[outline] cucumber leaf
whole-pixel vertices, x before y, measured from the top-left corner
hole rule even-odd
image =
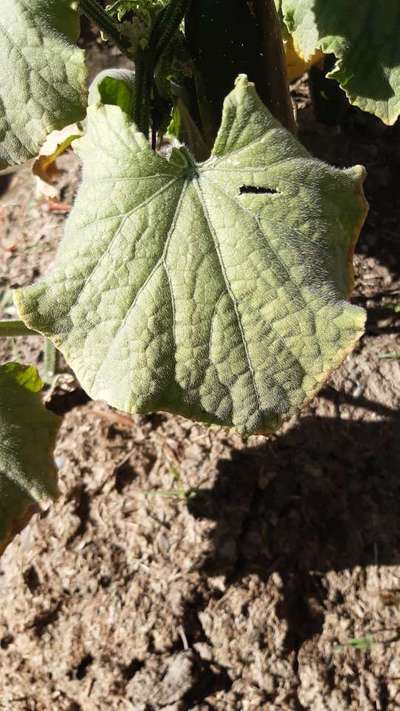
[[[99,103],[118,106],[129,115],[133,116],[135,96],[135,72],[124,68],[109,68],[101,71],[95,78],[90,87],[88,101],[89,105]]]
[[[0,366],[0,554],[20,530],[27,524],[33,513],[37,512],[40,501],[47,498],[54,498],[58,495],[56,472],[52,454],[56,435],[61,419],[44,409],[39,392],[43,386],[35,368],[14,363],[8,363]]]
[[[0,18],[0,170],[20,164],[37,155],[47,136],[50,132],[82,119],[85,115],[86,99],[86,71],[84,63],[84,53],[76,45],[80,29],[79,15],[71,0],[2,0]]]
[[[312,158],[291,133],[281,127],[260,100],[253,85],[242,74],[224,104],[222,123],[210,159],[197,165],[185,147],[174,149],[169,160],[153,152],[148,142],[119,107],[94,105],[89,108],[87,134],[74,144],[83,161],[83,181],[52,271],[35,285],[16,291],[15,299],[21,318],[32,328],[48,336],[63,353],[90,395],[128,412],[172,411],[205,422],[234,427],[245,433],[269,433],[310,398],[362,335],[365,311],[346,302],[352,286],[352,252],[367,209],[362,191],[363,167],[340,171]]]
[[[328,76],[337,80],[345,91],[351,103],[377,116],[385,123],[390,125],[395,123],[400,114],[400,0],[386,0],[382,2],[370,0],[349,4],[348,0],[280,0],[285,22],[293,37],[296,50],[307,61],[318,47],[326,53],[334,53],[337,59],[336,66]]]

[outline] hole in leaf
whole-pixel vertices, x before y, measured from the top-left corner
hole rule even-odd
[[[277,194],[278,190],[271,188],[259,186],[244,185],[240,187],[240,195],[245,194]]]

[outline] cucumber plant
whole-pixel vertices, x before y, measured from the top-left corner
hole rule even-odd
[[[399,17],[397,1],[390,0],[380,12],[370,0],[352,14],[345,43],[341,33],[345,3],[306,0],[262,0],[116,0],[105,7],[96,0],[3,0],[0,15],[0,169],[11,170],[36,156],[50,132],[80,121],[83,135],[72,142],[82,162],[82,182],[51,272],[36,283],[15,292],[15,303],[21,320],[0,322],[0,336],[41,334],[61,351],[89,395],[128,412],[170,411],[210,424],[235,428],[244,434],[269,434],[310,399],[362,335],[366,313],[348,302],[353,283],[352,255],[367,209],[362,189],[364,169],[359,166],[341,171],[313,158],[297,140],[283,51],[282,26],[305,61],[319,50],[336,53],[339,62],[333,73],[356,103],[392,123],[400,111],[398,66],[389,31]],[[50,453],[59,422],[40,404],[40,381],[33,368],[7,363],[0,368],[0,545],[4,547],[30,516],[43,497],[57,495],[56,477]],[[131,69],[102,71],[87,92],[84,51],[77,46],[81,15],[85,15],[132,63]],[[371,55],[366,28],[372,26],[379,51]]]

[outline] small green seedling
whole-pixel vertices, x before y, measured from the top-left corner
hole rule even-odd
[[[364,652],[369,651],[373,645],[377,643],[376,638],[372,635],[366,635],[365,637],[357,638],[352,638],[341,644],[339,644],[335,647],[335,651],[339,651],[346,647],[348,647]]]
[[[335,646],[334,651],[338,651],[342,650],[346,647],[348,647],[364,652],[370,651],[373,646],[378,644],[383,645],[388,645],[396,643],[400,640],[400,635],[397,629],[381,629],[383,630],[378,630],[373,634],[368,634],[363,637],[357,638],[352,638],[341,644]],[[397,606],[398,591],[388,591],[380,594],[385,603],[393,604],[397,599],[396,606]],[[392,636],[388,638],[378,638],[381,636],[390,632]]]
[[[392,360],[396,360],[400,359],[400,352],[392,351],[390,352],[378,354],[380,359]]]
[[[189,501],[196,497],[203,490],[198,487],[192,487],[186,488],[181,475],[175,467],[171,467],[170,474],[175,485],[172,489],[162,489],[150,490],[145,492],[145,496],[159,496],[163,498],[176,499],[184,501]]]

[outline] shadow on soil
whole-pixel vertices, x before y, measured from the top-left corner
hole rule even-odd
[[[295,429],[256,448],[248,448],[233,454],[232,459],[221,461],[216,486],[211,490],[205,490],[190,502],[190,510],[195,517],[215,520],[216,526],[213,532],[212,552],[202,564],[202,570],[209,575],[226,574],[230,585],[252,573],[265,580],[276,570],[281,576],[284,588],[282,614],[288,621],[289,629],[286,642],[288,650],[297,650],[304,641],[322,630],[324,593],[323,576],[325,572],[358,566],[400,564],[400,422],[396,413],[378,405],[379,416],[385,415],[387,419],[376,423],[323,418],[305,417]],[[375,403],[364,402],[363,406],[375,410]]]

